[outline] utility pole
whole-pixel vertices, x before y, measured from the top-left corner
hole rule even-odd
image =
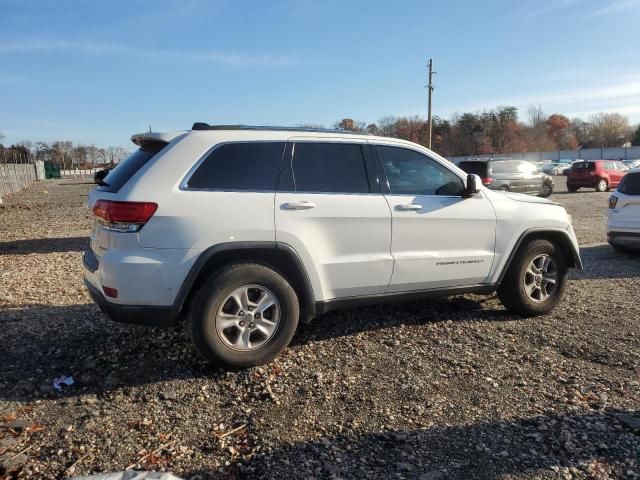
[[[429,59],[428,68],[428,122],[428,148],[431,149],[432,147],[432,93],[434,88],[432,82],[432,76],[437,72],[433,72],[432,66],[432,59]]]

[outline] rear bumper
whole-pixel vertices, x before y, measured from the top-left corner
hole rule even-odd
[[[173,325],[177,322],[178,312],[173,306],[139,305],[130,305],[118,304],[108,301],[95,283],[96,281],[96,273],[101,266],[92,251],[88,249],[83,256],[83,267],[85,275],[84,282],[87,289],[93,300],[110,319],[117,322],[160,327],[168,327]]]
[[[114,304],[106,300],[102,293],[85,279],[85,284],[93,300],[110,319],[117,322],[159,327],[170,327],[176,323],[176,317],[172,307],[144,306],[134,306]]]
[[[575,178],[567,177],[567,185],[578,187],[595,188],[600,178],[595,177],[591,178],[578,178],[580,179]]]
[[[607,239],[610,244],[620,246],[634,248],[640,248],[640,232],[609,231],[607,234]]]

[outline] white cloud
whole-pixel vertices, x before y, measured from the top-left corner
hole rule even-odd
[[[103,55],[127,55],[153,61],[164,61],[168,60],[201,63],[218,64],[236,66],[255,66],[278,67],[297,65],[301,62],[284,56],[266,55],[247,55],[232,53],[224,53],[213,51],[199,51],[172,49],[159,49],[135,47],[117,44],[79,41],[61,41],[28,40],[0,43],[0,53],[35,53],[65,51],[81,53],[94,56]]]
[[[623,12],[634,9],[640,7],[640,0],[619,0],[611,3],[595,10],[588,15],[590,17],[597,17],[606,16],[617,13]]]

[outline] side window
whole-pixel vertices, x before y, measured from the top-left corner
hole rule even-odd
[[[518,173],[527,174],[531,174],[535,173],[537,169],[536,166],[526,161],[518,161],[517,164],[517,169]]]
[[[195,189],[230,190],[246,190],[250,191],[261,190],[274,191],[286,142],[247,142],[245,143],[232,143],[224,144],[216,148],[206,157],[187,181],[187,187]]]
[[[518,162],[509,160],[500,160],[496,161],[491,161],[491,171],[493,175],[507,175],[511,174],[518,173]]]
[[[385,146],[376,146],[381,159],[389,184],[391,194],[420,195],[445,195],[454,196],[461,195],[464,189],[463,181],[452,172],[434,160],[416,151],[399,147]]]
[[[615,170],[615,166],[614,162],[608,161],[606,162],[605,163],[604,168],[607,170]]]
[[[292,160],[292,176],[291,183],[294,191],[311,192],[344,193],[370,193],[367,174],[361,144],[306,142],[298,142],[293,145]]]

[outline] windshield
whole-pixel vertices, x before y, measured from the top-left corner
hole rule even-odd
[[[591,162],[577,162],[572,165],[572,169],[574,170],[578,170],[582,169],[587,170],[595,170],[595,163]]]

